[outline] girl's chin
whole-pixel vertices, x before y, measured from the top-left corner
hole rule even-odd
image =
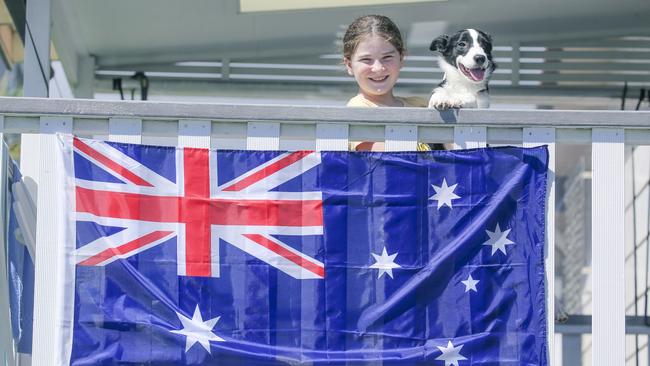
[[[392,89],[392,85],[374,85],[370,84],[372,85],[366,85],[363,89],[366,93],[378,96],[388,94]]]

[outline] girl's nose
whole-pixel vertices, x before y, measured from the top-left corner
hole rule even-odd
[[[384,65],[382,64],[380,60],[376,60],[372,65],[372,71],[374,72],[381,71],[384,69]]]

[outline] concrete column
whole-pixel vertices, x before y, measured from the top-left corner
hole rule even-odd
[[[77,77],[77,83],[73,90],[75,98],[94,99],[94,86],[95,58],[92,56],[79,56],[78,60]]]

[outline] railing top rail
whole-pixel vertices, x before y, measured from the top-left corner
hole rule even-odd
[[[9,115],[52,115],[108,118],[113,117],[130,117],[148,119],[198,119],[248,121],[270,121],[302,123],[309,122],[342,122],[360,124],[408,124],[440,126],[451,125],[480,125],[498,127],[544,126],[559,127],[585,127],[650,128],[650,111],[594,111],[572,110],[525,110],[467,109],[443,111],[421,108],[365,108],[361,113],[359,108],[320,106],[309,106],[183,103],[128,101],[108,101],[73,99],[56,99],[0,97],[0,114]]]

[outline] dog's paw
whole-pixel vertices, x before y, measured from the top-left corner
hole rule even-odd
[[[438,110],[443,110],[457,108],[461,108],[463,105],[462,101],[455,99],[448,99],[436,98],[432,97],[429,102],[428,108],[434,108]]]

